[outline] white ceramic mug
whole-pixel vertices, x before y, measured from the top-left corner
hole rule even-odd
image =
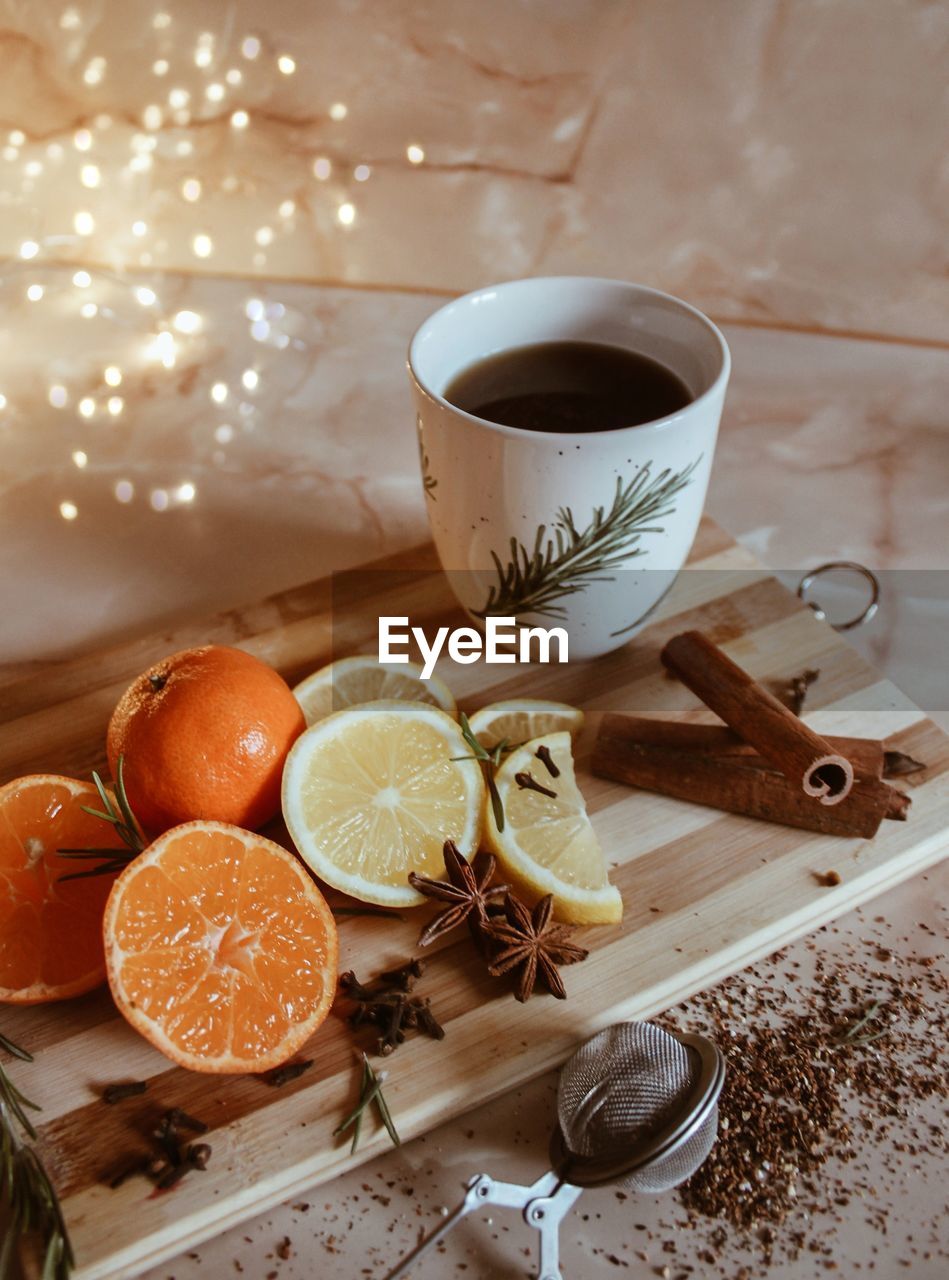
[[[524,625],[566,628],[571,659],[596,656],[621,646],[637,631],[671,585],[687,557],[701,517],[730,367],[729,351],[721,332],[700,312],[680,300],[645,287],[601,278],[553,277],[521,280],[481,289],[449,302],[420,325],[409,347],[409,369],[415,393],[421,465],[431,528],[440,560],[462,605],[476,622],[490,615],[513,616]],[[631,427],[571,434],[527,430],[489,422],[453,406],[443,395],[455,376],[475,363],[499,352],[536,343],[573,340],[618,346],[652,357],[677,375],[692,394],[690,404],[669,416]]]

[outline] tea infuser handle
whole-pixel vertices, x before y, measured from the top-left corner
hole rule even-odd
[[[460,1220],[474,1209],[486,1205],[493,1205],[524,1210],[532,1203],[557,1187],[559,1180],[551,1171],[529,1187],[495,1180],[486,1174],[475,1175],[469,1182],[464,1200],[435,1230],[427,1236],[386,1275],[385,1280],[395,1280],[407,1274],[413,1265],[445,1236]]]
[[[853,618],[844,622],[830,624],[834,630],[839,632],[851,630],[869,621],[877,612],[881,590],[879,581],[874,572],[858,562],[850,561],[834,561],[824,563],[804,574],[797,587],[797,596],[807,604],[820,621],[827,620],[826,612],[819,604],[807,599],[807,593],[816,580],[825,574],[833,571],[848,570],[862,576],[869,583],[870,591],[868,602],[862,611]]]
[[[539,1264],[535,1280],[562,1280],[559,1259],[559,1227],[564,1218],[584,1189],[567,1183],[561,1183],[551,1194],[532,1199],[525,1207],[523,1216],[526,1222],[539,1232]],[[548,1178],[556,1177],[551,1173]]]

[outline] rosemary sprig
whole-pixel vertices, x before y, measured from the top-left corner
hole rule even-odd
[[[495,782],[494,775],[501,762],[501,757],[514,747],[504,738],[489,751],[480,743],[471,729],[467,716],[462,711],[459,718],[460,727],[464,738],[472,752],[472,756],[453,757],[452,760],[475,759],[479,764],[483,773],[491,802],[495,823],[499,832],[504,831],[505,819],[502,801]]]
[[[11,1273],[15,1243],[34,1232],[42,1239],[44,1247],[42,1280],[67,1280],[75,1263],[59,1200],[43,1163],[33,1147],[24,1142],[17,1128],[30,1140],[36,1140],[36,1131],[25,1111],[42,1109],[17,1089],[0,1063],[0,1197],[8,1206],[9,1220],[0,1251],[0,1280],[7,1280]],[[0,1034],[0,1047],[21,1061],[32,1062],[31,1054]]]
[[[85,805],[79,806],[85,813],[111,824],[131,852],[104,847],[62,848],[57,851],[64,858],[90,860],[100,860],[97,866],[58,877],[63,881],[119,872],[146,848],[148,842],[130,806],[124,784],[124,758],[120,755],[116,767],[115,803],[97,772],[93,771],[92,778],[103,806],[101,810]]]
[[[364,1114],[374,1101],[381,1119],[394,1145],[401,1146],[401,1141],[393,1123],[392,1117],[382,1091],[385,1073],[381,1073],[377,1076],[372,1067],[366,1054],[361,1053],[363,1066],[360,1087],[360,1097],[356,1106],[334,1131],[334,1136],[340,1136],[349,1128],[353,1127],[353,1134],[350,1150],[352,1154],[357,1150]]]
[[[868,1035],[860,1035],[861,1031],[876,1019],[878,1013],[882,1007],[881,1001],[875,1000],[868,1005],[861,1016],[854,1022],[836,1031],[832,1037],[832,1043],[836,1046],[848,1045],[859,1046],[867,1044],[879,1039],[888,1034],[888,1027]]]
[[[492,550],[498,582],[490,588],[484,608],[474,611],[477,617],[521,615],[531,613],[565,620],[567,611],[558,601],[578,592],[592,582],[612,580],[609,572],[645,551],[638,543],[644,534],[662,532],[664,528],[653,523],[673,514],[675,497],[690,483],[702,455],[681,471],[673,472],[668,468],[652,479],[648,462],[628,484],[619,476],[611,508],[595,507],[590,524],[578,530],[570,507],[560,508],[548,535],[547,525],[539,525],[532,551],[512,536],[507,564]]]

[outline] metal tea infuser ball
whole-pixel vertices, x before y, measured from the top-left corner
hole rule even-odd
[[[462,1218],[476,1208],[491,1205],[520,1209],[526,1222],[538,1231],[540,1251],[536,1280],[562,1280],[559,1262],[559,1225],[585,1188],[615,1183],[641,1193],[664,1192],[689,1178],[707,1158],[717,1136],[717,1101],[724,1081],[725,1061],[717,1046],[703,1036],[668,1032],[650,1022],[624,1022],[610,1026],[584,1042],[562,1068],[558,1088],[558,1121],[550,1141],[552,1169],[531,1186],[500,1182],[483,1173],[470,1179],[464,1201],[385,1278],[398,1280]]]

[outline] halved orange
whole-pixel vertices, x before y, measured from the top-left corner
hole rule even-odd
[[[60,848],[79,847],[126,848],[111,825],[83,812],[80,806],[102,807],[94,785],[58,775],[32,775],[13,780],[0,788],[0,1002],[31,1004],[80,995],[106,979],[101,927],[104,907],[115,876],[105,875],[63,881],[60,877],[96,866],[95,862],[68,860],[57,853]]]
[[[325,1020],[335,993],[338,954],[336,925],[328,904],[298,860],[280,846],[256,834],[221,822],[193,821],[168,830],[122,872],[113,887],[105,911],[104,934],[109,984],[118,1008],[134,1028],[172,1060],[195,1071],[217,1073],[261,1072],[287,1061]]]

